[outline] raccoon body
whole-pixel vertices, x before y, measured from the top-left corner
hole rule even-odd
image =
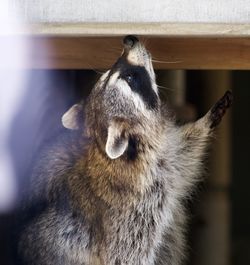
[[[186,215],[183,204],[197,180],[202,167],[202,158],[213,129],[219,122],[231,102],[231,93],[227,92],[221,100],[202,118],[196,122],[177,127],[160,101],[150,55],[142,44],[134,36],[127,36],[124,40],[124,51],[113,67],[102,76],[93,90],[86,105],[80,104],[74,105],[62,118],[63,125],[70,130],[45,148],[38,158],[32,174],[30,195],[26,207],[34,205],[36,210],[29,222],[26,222],[19,240],[19,253],[25,264],[33,264],[48,265],[52,264],[93,265],[104,264],[116,265],[133,264],[137,265],[162,264],[180,265],[185,257],[185,243],[184,236]],[[37,208],[38,203],[43,206]]]

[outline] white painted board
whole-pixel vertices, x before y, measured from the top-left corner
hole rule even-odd
[[[23,20],[27,22],[38,23],[45,22],[52,23],[63,22],[67,23],[100,22],[153,22],[176,23],[180,22],[185,23],[250,23],[250,0],[8,0],[10,5],[9,13],[15,15],[19,13]]]

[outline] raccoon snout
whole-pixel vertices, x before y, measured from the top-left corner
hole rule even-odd
[[[129,35],[127,36],[123,39],[123,43],[125,47],[125,48],[129,49],[133,48],[136,43],[140,41],[136,38],[136,37],[132,35]]]

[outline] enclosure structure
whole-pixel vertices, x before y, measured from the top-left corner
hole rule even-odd
[[[11,14],[19,14],[28,27],[20,34],[26,34],[33,39],[33,47],[30,51],[31,60],[29,67],[36,68],[84,69],[95,68],[107,68],[119,53],[121,37],[131,33],[144,37],[150,50],[155,57],[159,59],[176,63],[163,64],[155,63],[155,67],[160,69],[244,69],[249,68],[249,39],[250,29],[249,25],[250,17],[250,8],[247,0],[236,1],[232,0],[209,1],[169,1],[157,0],[153,3],[147,0],[133,1],[104,1],[98,0],[94,1],[80,0],[73,1],[11,0],[10,4],[12,8]],[[45,43],[50,49],[38,49]]]

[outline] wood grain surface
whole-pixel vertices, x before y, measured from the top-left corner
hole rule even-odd
[[[154,60],[158,60],[162,62],[154,62],[155,69],[250,69],[250,37],[171,37],[155,36],[151,37],[141,36],[140,38],[145,44],[151,53]],[[93,36],[82,37],[32,36],[34,37],[28,37],[30,42],[30,48],[27,53],[28,60],[25,65],[26,68],[45,69],[105,69],[110,68],[122,51],[122,36],[112,37],[91,37]],[[2,41],[6,41],[6,37],[1,37]],[[16,37],[9,37],[14,42]]]

